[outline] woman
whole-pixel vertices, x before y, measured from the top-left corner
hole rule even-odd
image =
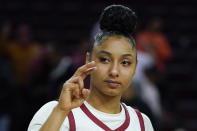
[[[136,24],[136,16],[134,12],[127,7],[120,5],[112,5],[105,8],[100,19],[100,27],[102,31],[96,35],[94,44],[90,52],[86,54],[86,64],[79,68],[69,80],[64,83],[58,102],[54,101],[50,102],[45,105],[36,113],[31,122],[28,129],[30,131],[39,130],[43,131],[70,130],[84,131],[88,130],[93,131],[104,131],[102,130],[110,131],[114,130],[119,131],[153,131],[151,123],[147,116],[120,102],[122,93],[127,89],[135,73],[137,61],[135,42],[131,35],[134,32]],[[83,80],[91,73],[90,90],[84,89]]]

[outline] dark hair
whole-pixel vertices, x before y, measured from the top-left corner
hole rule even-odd
[[[135,41],[132,36],[134,33],[136,28],[137,22],[137,17],[134,11],[127,7],[122,5],[110,5],[104,9],[101,15],[99,20],[99,24],[101,31],[102,32],[97,33],[94,40],[94,44],[91,48],[90,51],[92,51],[93,47],[95,44],[97,45],[101,43],[107,39],[111,36],[122,36],[126,38],[131,44],[134,49],[136,49],[136,46]]]

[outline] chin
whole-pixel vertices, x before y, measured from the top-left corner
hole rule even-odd
[[[121,87],[115,88],[111,88],[105,85],[101,85],[99,86],[103,88],[99,88],[98,86],[94,86],[93,84],[93,86],[99,93],[104,95],[107,96],[116,97],[117,96],[121,96],[122,92]]]
[[[119,91],[115,89],[112,89],[108,90],[104,92],[103,93],[108,96],[113,96],[111,97],[120,96],[121,95],[120,91]]]

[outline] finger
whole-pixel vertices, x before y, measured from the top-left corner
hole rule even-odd
[[[83,80],[89,75],[93,72],[97,70],[97,67],[93,67],[88,69],[86,69],[88,70],[81,75],[81,76]]]
[[[72,83],[78,84],[78,85],[81,90],[84,86],[84,83],[82,78],[79,76],[78,77],[74,77],[68,81]]]
[[[84,64],[88,64],[90,61],[90,53],[88,51],[86,54],[86,63]]]
[[[75,95],[76,96],[80,94],[79,91],[79,85],[74,83],[68,83],[68,82],[64,84],[63,87],[61,94],[64,93],[62,94],[67,93],[71,92],[74,96]]]
[[[82,76],[82,75],[86,73],[85,72],[90,68],[95,67],[95,63],[93,60],[92,62],[88,62],[90,63],[84,65],[79,68],[78,69],[75,73],[74,76]],[[84,77],[81,78],[86,79]],[[85,76],[86,75],[84,75],[84,76]]]
[[[89,95],[90,91],[87,89],[83,89],[82,91],[82,95],[84,99],[88,99],[87,98]]]
[[[73,99],[72,105],[73,107],[77,107],[81,106],[82,103],[86,100],[89,95],[89,90],[88,89],[84,89],[83,88],[82,93],[79,99]]]
[[[72,108],[75,108],[80,106],[84,103],[84,99],[74,99],[72,103]]]
[[[75,88],[79,85],[75,83],[65,82],[63,85],[63,89],[61,90],[66,91],[71,91],[75,89]]]
[[[68,81],[70,83],[74,83],[78,82],[79,76],[75,76],[71,77]]]
[[[84,88],[84,83],[83,79],[79,76],[77,77],[73,77],[68,81],[71,83],[79,84],[79,86],[80,90]]]
[[[79,97],[80,99],[80,90],[78,84],[76,87],[75,85],[74,91],[73,89],[72,96],[73,96],[78,99]]]
[[[65,83],[64,84],[60,95],[59,100],[60,105],[63,105],[63,107],[67,107],[69,105],[65,105],[65,103],[70,103],[71,100],[73,96],[72,92],[77,88],[78,84],[76,84],[67,82]]]
[[[84,82],[82,78],[80,77],[78,77],[78,81],[80,92],[84,87]]]

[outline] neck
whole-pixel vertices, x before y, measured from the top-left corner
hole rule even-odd
[[[113,114],[119,113],[121,111],[120,102],[120,98],[122,97],[118,96],[109,96],[100,92],[95,88],[91,88],[90,90],[90,94],[88,98],[87,97],[87,102],[96,109],[102,112]]]

